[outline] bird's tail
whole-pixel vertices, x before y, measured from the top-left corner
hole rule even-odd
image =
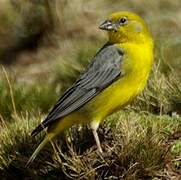
[[[50,133],[52,134],[47,134],[43,140],[36,149],[31,156],[26,164],[26,167],[28,167],[34,160],[43,147],[49,142],[51,141],[54,136],[54,134]]]

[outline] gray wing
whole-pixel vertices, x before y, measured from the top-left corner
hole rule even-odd
[[[94,57],[92,62],[88,67],[86,72],[80,76],[80,77],[73,85],[73,86],[68,89],[58,101],[57,103],[50,112],[44,121],[37,127],[33,130],[32,135],[35,135],[39,133],[43,128],[47,127],[57,120],[80,108],[86,103],[96,96],[97,95],[108,86],[112,83],[121,75],[122,75],[121,69],[121,65],[123,57],[123,51],[115,46],[114,45],[106,44]]]

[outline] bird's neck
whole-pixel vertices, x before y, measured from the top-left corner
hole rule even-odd
[[[148,32],[148,34],[141,34],[143,33],[138,34],[134,35],[136,34],[128,34],[120,33],[118,34],[110,32],[108,35],[109,37],[109,42],[111,42],[113,44],[122,44],[127,43],[142,44],[150,44],[150,46],[153,46],[153,41],[151,36]]]

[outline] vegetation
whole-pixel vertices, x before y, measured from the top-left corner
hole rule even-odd
[[[0,61],[2,65],[0,69],[0,179],[49,179],[167,179],[179,179],[181,175],[181,90],[180,33],[181,21],[178,17],[180,12],[179,0],[172,1],[166,0],[164,2],[160,0],[152,2],[135,0],[134,2],[105,0],[95,1],[72,0],[71,2],[63,0],[57,1],[29,1],[21,0],[15,1],[9,1],[0,2]],[[63,92],[75,79],[81,73],[88,62],[105,41],[105,36],[97,28],[100,21],[105,18],[108,13],[125,9],[137,12],[147,20],[155,38],[155,62],[146,89],[132,104],[119,112],[107,118],[99,130],[99,134],[104,153],[101,155],[97,153],[94,139],[89,127],[75,126],[68,130],[53,142],[45,147],[30,167],[25,168],[26,162],[43,137],[43,133],[34,138],[30,136],[32,130],[46,115],[51,107]]]

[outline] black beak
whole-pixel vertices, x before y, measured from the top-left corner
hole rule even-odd
[[[103,22],[99,27],[99,29],[104,30],[111,31],[115,30],[113,31],[117,31],[117,29],[115,23],[113,23],[109,20],[107,20]]]

